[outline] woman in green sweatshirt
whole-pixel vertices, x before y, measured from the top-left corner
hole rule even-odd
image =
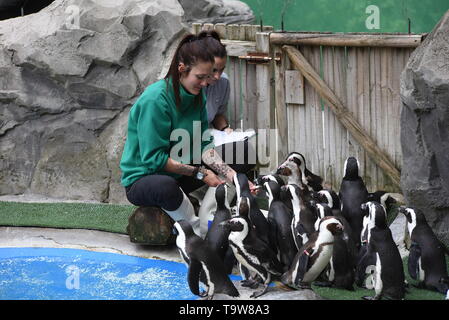
[[[125,187],[128,200],[136,206],[159,206],[176,221],[183,219],[190,222],[195,232],[199,235],[199,219],[195,216],[193,206],[185,195],[205,184],[213,188],[224,182],[232,183],[235,171],[225,164],[215,151],[213,142],[207,131],[208,127],[207,111],[205,107],[206,100],[203,90],[212,72],[214,57],[209,51],[204,41],[194,35],[187,35],[181,41],[176,51],[169,70],[165,78],[154,83],[145,90],[132,107],[129,114],[127,138],[120,163],[122,174],[121,184]],[[200,166],[201,161],[209,167]],[[221,180],[218,175],[222,176],[226,181]]]

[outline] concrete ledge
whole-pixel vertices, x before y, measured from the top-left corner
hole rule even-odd
[[[131,243],[128,235],[119,234],[93,230],[77,229],[60,229],[46,228],[24,227],[0,227],[0,247],[41,247],[81,249],[93,251],[115,253],[146,258],[169,260],[170,261],[182,262],[178,251],[175,245],[165,246],[147,246]]]

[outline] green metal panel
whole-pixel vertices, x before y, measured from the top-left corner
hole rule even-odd
[[[262,18],[263,25],[272,25],[275,30],[281,30],[281,21],[284,20],[284,30],[291,31],[372,32],[396,32],[407,33],[409,29],[409,18],[411,22],[411,33],[418,33],[430,32],[443,15],[449,8],[449,0],[306,0],[241,0],[250,6],[256,18],[255,24],[259,24]]]

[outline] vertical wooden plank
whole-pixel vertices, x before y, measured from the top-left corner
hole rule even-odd
[[[333,134],[333,131],[335,127],[335,122],[332,118],[333,113],[332,112],[326,104],[323,111],[324,114],[323,121],[322,127],[323,125],[324,142],[322,150],[323,156],[323,164],[324,164],[322,176],[326,184],[330,184],[333,179],[331,166],[335,161],[337,156],[335,152],[335,146]],[[335,61],[333,61],[333,47],[324,46],[323,49],[323,79],[333,91],[335,88],[333,73],[334,69],[333,68]]]
[[[236,98],[235,93],[235,85],[236,81],[235,76],[235,62],[238,58],[231,57],[233,58],[229,58],[228,57],[229,61],[227,64],[225,73],[226,72],[228,74],[230,83],[230,94],[228,106],[228,119],[230,123],[231,127],[235,128],[235,102]]]
[[[207,31],[214,30],[214,24],[212,23],[204,23],[202,29],[203,31]]]
[[[257,90],[256,71],[256,67],[254,64],[250,64],[246,63],[247,75],[247,82],[246,86],[247,90],[246,89],[247,98],[245,102],[246,104],[246,109],[248,114],[247,129],[256,129],[256,119],[255,115],[257,111]]]
[[[380,54],[381,48],[371,48],[370,53],[370,83],[371,97],[370,106],[371,104],[370,113],[370,118],[372,122],[371,127],[370,135],[374,138],[379,142],[381,139],[380,131],[378,127],[380,110],[380,94],[381,96],[380,87]],[[377,166],[372,166],[370,171],[373,178],[376,182],[378,186],[383,183],[382,174],[381,169]]]
[[[229,24],[231,25],[227,25],[227,36],[229,40],[239,40],[240,36],[240,26],[236,24]]]
[[[274,137],[270,136],[270,120],[271,116],[270,112],[271,106],[270,107],[271,99],[271,86],[270,84],[271,72],[269,64],[256,64],[256,78],[258,90],[257,111],[257,129],[265,129],[264,135],[266,139],[266,146],[257,146],[265,149],[265,153],[270,159],[268,165],[260,168],[260,174],[265,174],[269,173],[275,169],[277,165],[276,159],[277,155]],[[269,33],[260,32],[256,34],[256,51],[270,54]],[[259,139],[261,135],[262,131],[258,131]]]
[[[192,25],[191,32],[196,35],[201,31],[202,27],[202,23],[192,23]]]
[[[274,63],[275,94],[276,121],[275,127],[278,133],[278,150],[277,148],[278,156],[278,163],[288,155],[288,133],[287,114],[287,110],[285,98],[285,60],[289,58],[286,55],[279,46],[274,46],[274,54],[281,54],[281,61],[278,63]]]
[[[332,182],[332,186],[334,190],[338,190],[340,187],[341,181],[343,177],[343,172],[344,162],[347,156],[347,144],[345,140],[346,134],[346,130],[342,124],[338,120],[333,113],[329,111],[330,115],[332,118],[333,123],[332,140],[330,139],[331,143],[335,145],[335,159],[331,165],[333,177]],[[346,54],[346,49],[343,47],[334,47],[334,73],[335,93],[340,99],[344,105],[347,105],[346,88],[346,69],[347,65]]]
[[[226,25],[223,23],[217,23],[216,25],[215,23],[214,30],[219,34],[220,38],[221,39],[227,39],[226,29]]]

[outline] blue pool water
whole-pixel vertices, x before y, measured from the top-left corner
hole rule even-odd
[[[138,300],[142,299],[155,300],[189,300],[199,298],[190,292],[187,281],[187,268],[184,264],[175,262],[142,258],[112,253],[105,253],[74,249],[50,248],[0,248],[0,300],[7,299],[15,300],[19,299],[70,300],[89,299],[104,300]]]

